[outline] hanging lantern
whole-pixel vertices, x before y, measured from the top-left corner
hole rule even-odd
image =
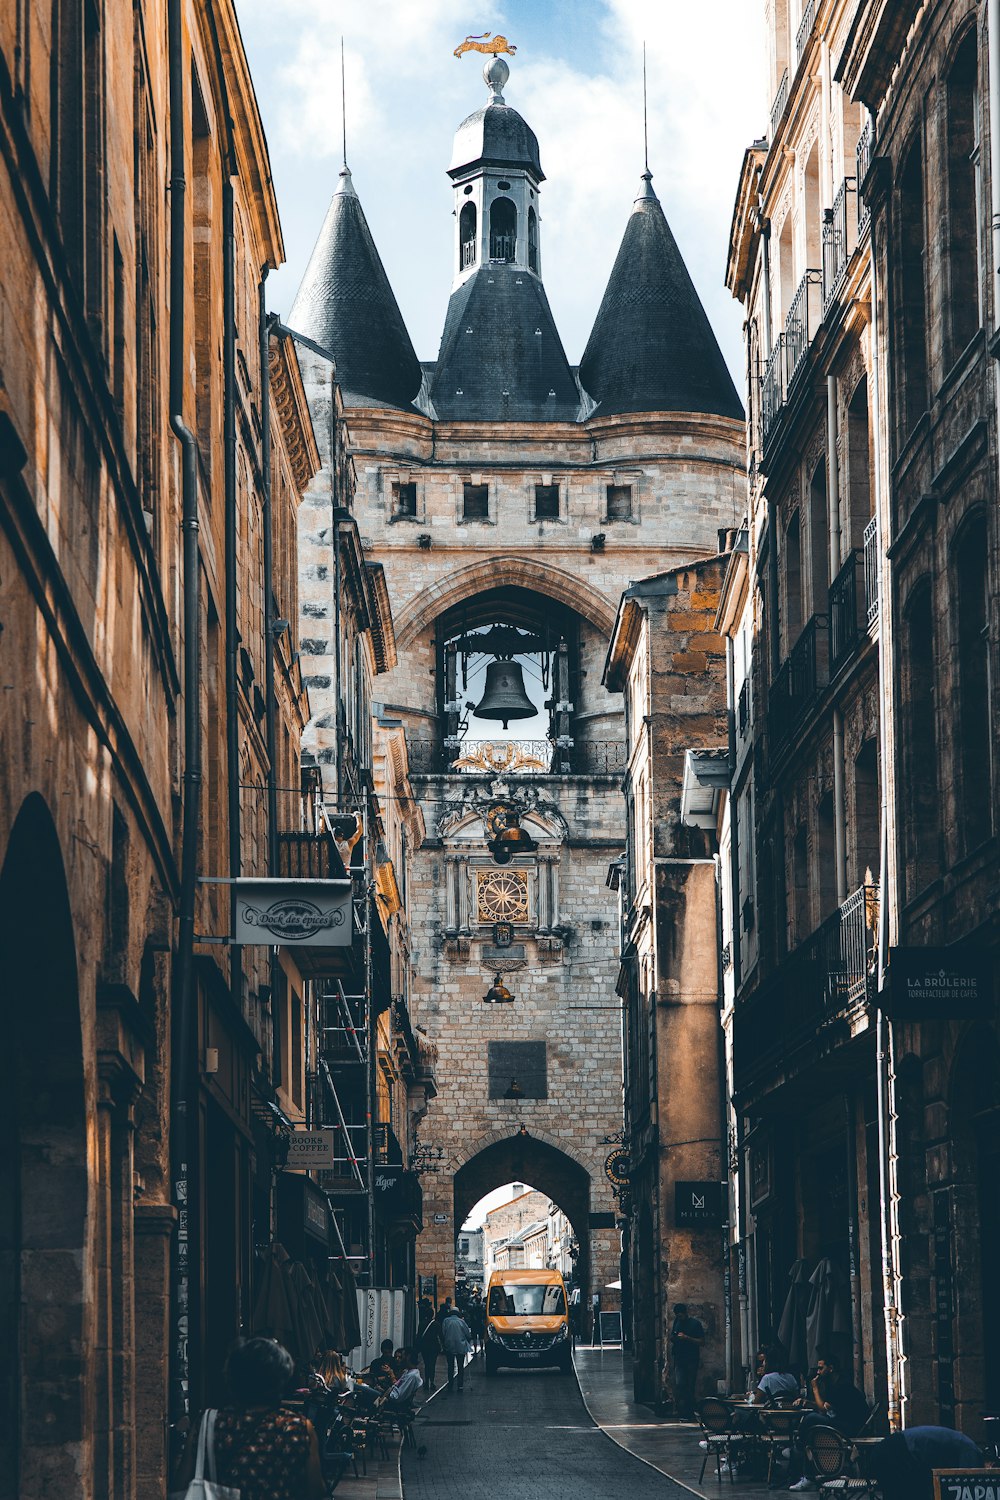
[[[537,847],[529,832],[520,826],[520,812],[512,803],[494,803],[489,809],[485,818],[488,849],[495,863],[503,865],[509,863],[515,854],[526,854],[534,852]]]
[[[497,973],[492,984],[483,997],[484,1003],[491,1004],[500,1004],[513,1003],[515,998],[504,983],[503,973]]]
[[[496,658],[487,665],[485,689],[481,701],[471,712],[477,717],[501,722],[506,730],[510,721],[536,717],[537,710],[525,691],[522,669],[519,663],[510,659]]]

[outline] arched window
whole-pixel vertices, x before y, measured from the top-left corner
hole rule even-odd
[[[477,255],[477,207],[471,202],[466,202],[461,209],[459,222],[460,236],[460,271],[464,271],[476,263]]]
[[[900,335],[899,364],[900,386],[903,393],[902,434],[904,441],[927,408],[926,297],[925,272],[925,200],[922,147],[919,134],[910,147],[900,176],[898,192]]]
[[[511,261],[516,258],[517,216],[516,209],[512,201],[506,198],[496,198],[492,204],[490,210],[490,258],[494,260]]]
[[[907,897],[913,898],[938,875],[940,866],[939,835],[939,809],[934,689],[934,653],[931,580],[925,578],[913,591],[905,611],[903,668],[905,709],[902,748],[904,786],[908,789],[906,868]]]
[[[947,83],[948,189],[947,232],[949,291],[947,301],[950,317],[950,358],[956,359],[981,324],[979,239],[981,211],[978,89],[976,32],[973,26],[958,50]]]
[[[531,271],[538,273],[538,243],[537,216],[534,208],[529,206],[528,219],[528,264]]]
[[[786,530],[785,561],[785,621],[786,627],[785,652],[790,652],[802,630],[803,619],[801,547],[801,529],[799,511],[795,512]]]
[[[991,732],[989,673],[987,568],[988,548],[986,517],[979,514],[964,527],[954,553],[953,575],[957,617],[957,660],[959,744],[961,772],[960,812],[964,851],[970,852],[992,833]]]

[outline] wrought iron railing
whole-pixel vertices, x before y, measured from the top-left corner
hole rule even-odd
[[[466,269],[474,265],[476,261],[477,244],[475,240],[469,240],[462,243],[461,250],[461,258],[462,268]]]
[[[829,590],[830,656],[830,674],[835,673],[854,651],[860,638],[862,626],[859,612],[860,592],[858,585],[858,576],[863,564],[863,553],[855,548],[850,554]]]
[[[770,112],[770,144],[773,146],[783,114],[787,105],[789,93],[789,75],[787,67],[782,74]]]
[[[466,738],[451,744],[443,744],[439,740],[408,738],[407,745],[410,770],[414,774],[532,775],[561,774],[619,775],[625,770],[628,749],[622,741],[591,741],[560,743],[547,740],[474,740]]]
[[[790,305],[785,324],[786,379],[789,390],[802,364],[821,321],[821,294],[822,272],[817,269],[806,269]]]
[[[823,316],[838,292],[856,243],[857,217],[850,204],[851,197],[856,197],[856,180],[849,177],[844,179],[835,197],[832,209],[824,211],[822,230],[823,268]]]
[[[763,438],[766,442],[785,400],[785,341],[783,333],[778,339],[766,363],[761,388],[761,411]]]
[[[863,534],[866,618],[867,627],[871,632],[879,622],[879,568],[877,519],[874,515],[868,523]]]
[[[800,62],[805,52],[815,24],[816,6],[816,0],[806,0],[796,35],[796,65]]]
[[[781,667],[770,689],[768,704],[768,719],[771,753],[782,747],[815,698],[819,688],[826,685],[828,678],[828,618],[824,615],[814,615],[805,625],[788,657]]]
[[[750,677],[746,676],[741,686],[738,699],[737,719],[739,734],[745,737],[750,725]]]
[[[390,1124],[382,1122],[375,1124],[373,1131],[375,1164],[386,1166],[397,1166],[405,1164],[401,1145]]]
[[[874,144],[874,132],[871,119],[869,119],[859,137],[856,148],[857,219],[859,236],[870,220],[870,210],[864,199],[862,185],[870,167]]]
[[[776,1061],[787,1070],[799,1048],[870,1001],[876,968],[879,891],[878,886],[862,886],[782,962],[772,977],[735,1009],[733,1050],[734,1076],[738,1093],[752,1084]]]
[[[511,261],[515,259],[516,235],[491,233],[490,238],[490,256],[492,260]]]

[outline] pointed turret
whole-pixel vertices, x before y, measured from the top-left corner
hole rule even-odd
[[[422,372],[366,220],[346,164],[288,318],[290,326],[330,352],[335,358],[338,376],[347,404],[374,403],[408,407],[420,391]]]
[[[496,57],[483,69],[491,100],[459,126],[449,173],[454,187],[456,235],[454,283],[431,388],[434,411],[444,420],[576,421],[581,398],[551,313],[541,278],[541,220],[539,193],[543,177],[536,135],[502,95],[510,72],[503,58]]]
[[[652,186],[652,177],[647,167],[580,367],[581,384],[598,405],[596,415],[665,411],[707,413],[743,420],[743,407],[710,324]]]

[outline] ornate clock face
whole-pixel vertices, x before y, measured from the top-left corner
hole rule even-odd
[[[477,896],[478,916],[479,922],[490,923],[504,921],[512,923],[526,921],[528,914],[527,877],[524,871],[495,870],[479,872],[477,878]]]

